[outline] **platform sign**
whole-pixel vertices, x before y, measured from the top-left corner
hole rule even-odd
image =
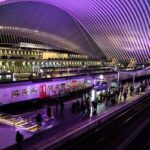
[[[40,98],[42,99],[46,97],[46,85],[40,85]]]

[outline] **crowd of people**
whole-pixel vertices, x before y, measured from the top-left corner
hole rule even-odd
[[[87,99],[77,99],[75,103],[74,101],[72,104],[72,108],[71,109],[73,113],[76,112],[80,112],[80,111],[84,113],[90,114],[91,110],[91,106],[93,109],[93,113],[95,113],[96,115],[97,111],[97,103],[98,105],[97,101],[95,101],[91,102],[89,97],[85,98]]]
[[[91,101],[90,96],[89,96],[84,99],[77,100],[77,101],[72,103],[72,112],[80,112],[78,111],[86,112],[90,112],[91,107],[92,107],[93,113],[97,113],[97,105],[103,103],[105,103],[106,106],[110,105],[114,105],[116,103],[123,102],[121,101],[126,101],[129,96],[133,96],[135,94],[139,94],[140,92],[144,92],[147,86],[150,85],[150,81],[148,80],[144,80],[139,82],[138,82],[133,85],[134,84],[128,83],[124,83],[126,84],[119,83],[117,87],[109,87],[109,89],[104,92],[99,92],[101,93],[97,95],[95,100],[93,101]]]
[[[150,86],[150,80],[144,80],[139,82],[134,84],[134,85],[130,83],[121,84],[120,82],[118,85],[118,87],[109,87],[109,89],[104,92],[100,92],[100,93],[96,98],[94,101],[91,101],[90,93],[89,95],[83,98],[77,99],[74,103],[73,101],[71,109],[73,113],[76,112],[81,112],[89,114],[91,113],[91,109],[93,114],[97,114],[97,105],[103,103],[107,106],[108,105],[113,105],[122,101],[127,101],[125,100],[129,97],[127,96],[132,96],[135,94],[140,94],[138,93],[143,92],[146,90],[147,86]],[[21,144],[24,138],[22,134],[18,131],[17,130],[16,136],[17,148],[21,150]],[[35,118],[37,124],[37,128],[40,129],[42,126],[43,118],[41,113],[39,112],[38,112]],[[60,116],[63,116],[64,108],[64,102],[62,101],[57,101],[56,104],[56,112],[58,112],[58,106],[60,107],[59,112]],[[48,119],[54,117],[53,110],[54,109],[50,106],[47,106],[46,109],[46,114]]]
[[[134,85],[130,83],[121,84],[120,82],[118,85],[118,87],[109,87],[109,89],[104,92],[100,92],[100,93],[93,102],[92,100],[91,102],[91,98],[89,94],[87,94],[87,96],[83,98],[77,99],[75,103],[74,101],[71,108],[72,112],[78,112],[80,111],[84,113],[90,113],[92,108],[93,113],[96,114],[97,112],[97,105],[103,103],[107,106],[109,105],[113,105],[122,101],[126,101],[126,100],[129,96],[133,96],[135,94],[139,94],[140,92],[144,92],[147,86],[150,85],[150,81],[146,80],[144,80],[139,82],[134,84]],[[58,106],[60,107],[59,116],[63,116],[64,108],[64,102],[62,101],[57,101],[56,104],[56,114],[58,111]],[[43,120],[42,116],[40,112],[38,112],[35,119],[36,119],[37,127],[38,128],[40,129],[42,125]],[[46,110],[46,114],[48,119],[54,116],[52,107],[48,106],[47,106]]]

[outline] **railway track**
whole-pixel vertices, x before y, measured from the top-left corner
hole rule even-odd
[[[133,131],[137,129],[141,123],[145,121],[145,119],[149,117],[150,115],[150,98],[145,98],[144,100],[139,102],[132,107],[121,113],[120,114],[109,121],[105,123],[100,125],[86,133],[80,136],[79,137],[69,141],[65,144],[57,149],[60,150],[74,150],[72,149],[81,150],[96,150],[100,149],[105,150],[119,150],[120,148],[121,143],[125,140],[131,135]]]
[[[135,137],[128,145],[127,147],[126,145],[126,149],[129,149],[127,150],[132,149],[135,150],[133,149],[144,150],[150,150],[150,133],[149,135],[150,131],[150,123]]]

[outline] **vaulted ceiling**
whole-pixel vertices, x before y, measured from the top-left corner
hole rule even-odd
[[[0,0],[0,25],[1,43],[16,43],[21,41],[28,42],[41,43],[53,45],[64,48],[77,53],[87,54],[92,57],[97,58],[102,58],[105,56],[109,59],[116,58],[119,60],[127,61],[131,58],[135,58],[138,62],[143,62],[147,61],[150,57],[150,0]]]

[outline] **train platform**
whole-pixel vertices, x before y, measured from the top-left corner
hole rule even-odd
[[[80,133],[89,126],[91,126],[94,122],[96,126],[96,124],[98,120],[104,121],[108,119],[113,115],[118,112],[129,107],[129,105],[133,104],[145,96],[149,94],[150,88],[149,88],[144,92],[133,96],[128,98],[125,102],[123,101],[119,102],[118,104],[106,106],[105,105],[104,103],[98,105],[97,110],[97,115],[92,115],[94,114],[87,115],[87,113],[80,112],[72,113],[71,109],[72,103],[76,101],[76,100],[65,102],[64,110],[63,114],[61,113],[59,108],[57,112],[56,110],[56,106],[53,106],[54,114],[54,118],[49,121],[48,124],[44,122],[42,125],[42,128],[33,132],[24,129],[19,127],[0,124],[0,134],[7,138],[8,139],[3,138],[0,141],[0,149],[4,149],[11,150],[16,149],[15,140],[15,135],[18,130],[23,134],[25,139],[23,143],[23,148],[27,150],[33,149],[37,149],[42,150],[49,146],[53,146],[54,145],[60,141],[64,141],[66,140],[77,133]],[[31,112],[28,114],[24,114],[24,116],[28,116],[28,115],[32,118]],[[44,109],[40,111],[44,111]]]

